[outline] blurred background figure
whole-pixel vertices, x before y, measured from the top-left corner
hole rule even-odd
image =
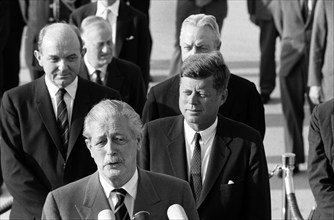
[[[224,20],[227,15],[228,7],[227,0],[177,0],[176,13],[175,34],[174,51],[171,58],[170,63],[169,72],[169,76],[171,76],[179,74],[181,67],[181,62],[182,62],[181,58],[180,37],[180,33],[182,24],[185,19],[189,16],[195,14],[201,14],[212,15],[215,17],[219,27],[219,30],[222,31]]]
[[[25,23],[23,19],[18,0],[1,0],[0,3],[0,103],[4,92],[10,89],[19,85],[20,60],[20,56],[21,42],[22,34]],[[0,164],[0,195],[1,193],[1,188],[3,181],[1,168]],[[1,157],[1,150],[0,155]]]
[[[150,5],[150,0],[122,0],[122,1],[131,6],[137,9],[145,14],[147,18],[149,23],[150,23],[150,17],[149,13]],[[149,34],[150,42],[150,56],[151,54],[153,42],[151,33]]]
[[[320,0],[317,4],[315,8],[315,12],[312,33],[310,54],[308,80],[308,86],[310,86],[309,96],[311,100],[314,104],[318,104],[322,102],[334,98],[334,32],[334,1]]]
[[[127,102],[132,107],[133,107],[138,114],[141,114],[146,98],[146,90],[140,68],[135,64],[125,60],[113,57],[114,46],[112,40],[112,29],[108,22],[103,18],[96,16],[88,16],[83,21],[81,25],[81,36],[83,40],[86,51],[84,58],[81,64],[79,75],[83,78],[93,81],[102,85],[107,86],[116,90],[121,94],[121,100]]]
[[[263,104],[265,104],[269,102],[271,94],[275,88],[276,82],[276,67],[275,56],[276,40],[279,34],[275,26],[274,20],[272,15],[273,7],[277,7],[277,3],[273,0],[247,0],[248,10],[250,17],[251,22],[252,22],[260,28],[260,38],[259,36],[260,54],[259,81],[260,93]]]
[[[22,34],[25,23],[23,18],[18,0],[1,0],[0,3],[0,51],[1,49],[0,58],[0,101],[4,92],[10,89],[19,85],[20,60],[20,56],[21,42]]]
[[[296,154],[294,172],[299,173],[299,164],[305,162],[303,134],[304,108],[305,99],[306,95],[309,105],[309,109],[312,113],[313,105],[308,96],[308,89],[307,85],[308,69],[309,53],[311,36],[314,10],[316,4],[316,0],[278,0],[278,5],[274,13],[275,25],[280,34],[281,42],[280,65],[279,74],[282,108],[284,119],[285,152],[290,152]]]
[[[79,28],[83,19],[89,16],[94,15],[104,18],[109,22],[112,28],[114,51],[114,57],[120,58],[134,63],[140,67],[146,88],[147,90],[150,78],[150,44],[148,20],[144,14],[131,6],[126,5],[122,0],[101,0],[85,5],[75,10],[70,17],[70,22]]]
[[[311,118],[308,137],[309,143],[308,170],[308,177],[310,186],[316,202],[317,206],[312,219],[317,220],[334,219],[334,213],[333,209],[334,205],[334,150],[334,99],[331,99],[315,107]]]

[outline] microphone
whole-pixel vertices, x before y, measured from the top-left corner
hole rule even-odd
[[[98,218],[96,219],[101,220],[116,220],[113,212],[111,212],[113,211],[109,209],[105,209],[101,211],[100,211],[98,215]]]
[[[183,207],[181,205],[177,204],[174,204],[170,206],[167,211],[167,215],[169,220],[188,220],[188,218]]]
[[[132,219],[133,220],[149,220],[149,217],[150,213],[146,211],[140,211],[135,214],[134,215]]]

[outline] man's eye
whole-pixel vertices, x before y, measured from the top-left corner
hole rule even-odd
[[[76,56],[70,56],[72,57],[68,57],[68,61],[71,62],[72,62],[76,61],[78,57]]]
[[[59,58],[55,57],[51,57],[50,59],[49,57],[50,62],[51,62],[55,63],[59,61]]]
[[[104,147],[107,141],[108,140],[99,140],[101,141],[96,141],[98,142],[94,143],[94,146],[99,147],[97,148],[101,148]]]
[[[127,141],[127,139],[123,137],[113,137],[113,142],[121,145],[126,143]]]

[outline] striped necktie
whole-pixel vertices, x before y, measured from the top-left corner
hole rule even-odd
[[[124,201],[125,197],[127,193],[124,189],[120,188],[121,189],[114,189],[113,192],[115,192],[117,197],[117,203],[115,207],[115,214],[116,220],[130,220],[130,218],[126,207]]]
[[[60,88],[56,94],[57,110],[57,120],[59,131],[63,146],[63,156],[66,158],[67,149],[69,137],[69,128],[68,115],[65,101],[64,100],[64,96],[66,92],[67,91],[63,88]]]
[[[191,160],[190,169],[190,185],[193,192],[196,203],[197,203],[201,193],[202,187],[201,167],[201,149],[199,141],[201,138],[200,134],[196,132],[195,137],[195,145],[192,158]]]

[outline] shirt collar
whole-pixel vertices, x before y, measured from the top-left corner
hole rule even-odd
[[[94,68],[89,62],[87,57],[86,54],[84,57],[84,61],[86,65],[88,72],[89,76],[92,76],[93,74],[96,70],[96,68]],[[101,78],[104,78],[105,72],[106,74],[108,64],[100,68],[97,68],[99,70],[101,71]]]
[[[109,9],[114,15],[118,16],[120,1],[121,0],[116,0],[113,4],[108,6],[109,7],[105,7],[105,6],[101,1],[97,1],[97,10],[96,15],[102,17],[106,9]]]
[[[74,99],[76,94],[78,83],[78,76],[76,76],[72,83],[68,85],[68,86],[64,88],[69,96],[72,98],[70,99]],[[57,92],[58,92],[59,88],[51,82],[49,78],[46,75],[45,78],[45,82],[48,90],[51,97],[55,97]]]
[[[214,122],[211,126],[206,129],[202,131],[197,132],[191,128],[188,124],[184,118],[184,123],[185,137],[189,144],[190,142],[192,145],[195,140],[195,133],[199,133],[201,136],[201,140],[204,145],[206,145],[209,139],[213,133],[214,132],[216,131],[218,121],[218,117],[217,116]]]
[[[134,199],[136,198],[137,189],[138,181],[138,170],[136,169],[134,174],[130,180],[125,184],[121,187],[121,188],[125,189],[128,194]],[[112,190],[116,189],[109,183],[107,181],[101,174],[99,174],[99,178],[105,194],[107,198],[108,198]]]

